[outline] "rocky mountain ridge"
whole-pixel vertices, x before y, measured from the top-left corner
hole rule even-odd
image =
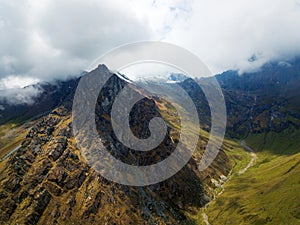
[[[300,120],[299,95],[299,89],[300,77],[299,73],[300,67],[300,59],[296,58],[290,62],[271,62],[262,67],[259,71],[245,74],[239,75],[237,71],[228,71],[215,76],[219,82],[225,98],[228,116],[228,130],[227,135],[230,137],[244,137],[251,133],[260,133],[272,131],[280,132],[292,126],[298,129]],[[78,78],[54,84],[41,85],[43,92],[36,100],[36,103],[32,105],[9,105],[5,102],[0,104],[4,106],[0,112],[0,125],[15,120],[20,122],[33,117],[37,117],[48,113],[56,107],[63,103],[70,103],[78,82]],[[203,128],[209,131],[210,121],[210,112],[209,107],[203,92],[195,82],[208,83],[210,78],[202,78],[198,80],[186,79],[185,75],[179,77],[184,77],[180,84],[192,98],[198,110],[200,120]],[[176,73],[176,80],[179,75]],[[166,85],[172,85],[171,83]]]
[[[131,187],[117,184],[107,180],[98,174],[88,164],[77,147],[71,129],[72,122],[70,96],[66,96],[64,102],[57,108],[47,115],[37,120],[23,141],[20,148],[8,158],[0,162],[0,181],[1,185],[0,194],[0,223],[15,224],[135,224],[189,224],[193,222],[187,214],[197,214],[198,210],[209,200],[209,186],[213,186],[211,178],[217,179],[228,174],[232,165],[226,154],[221,150],[216,160],[208,170],[200,173],[197,167],[207,139],[204,135],[196,150],[196,154],[180,172],[167,180],[161,183],[145,187]],[[96,108],[96,121],[99,135],[103,141],[104,145],[110,146],[112,154],[118,159],[131,164],[148,165],[167,157],[175,146],[176,129],[169,127],[170,131],[165,140],[156,150],[159,154],[152,152],[143,154],[135,152],[120,145],[114,137],[111,130],[109,112],[113,101],[118,92],[122,89],[126,82],[113,75],[99,96]],[[132,125],[137,136],[143,137],[147,136],[147,124],[151,117],[160,115],[157,102],[144,95],[144,100],[137,105],[132,115]],[[168,103],[160,102],[161,106]],[[168,109],[163,112],[168,114]],[[102,104],[108,101],[108,105]]]

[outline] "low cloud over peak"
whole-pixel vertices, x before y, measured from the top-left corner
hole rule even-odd
[[[23,105],[21,104],[31,105],[35,102],[35,98],[39,96],[43,91],[43,89],[38,85],[32,85],[22,88],[13,88],[4,90],[0,90],[0,102],[5,104],[12,105]],[[2,109],[3,111],[4,107],[5,106],[1,105],[0,110]]]

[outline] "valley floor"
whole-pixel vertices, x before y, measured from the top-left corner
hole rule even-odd
[[[240,169],[237,173],[239,175],[244,174],[248,169],[254,165],[257,159],[257,155],[253,149],[249,146],[247,144],[245,141],[246,140],[242,140],[240,144],[248,152],[251,157],[250,161],[249,162],[244,168]],[[233,175],[230,175],[227,180],[228,181],[221,186],[221,191],[214,195],[214,199],[205,206],[202,213],[203,221],[205,224],[206,225],[211,225],[209,221],[209,218],[206,212],[208,206],[214,201],[221,195],[222,195],[225,190],[225,184],[231,180],[232,176]]]
[[[215,199],[208,204],[199,214],[199,224],[209,225],[225,225],[260,224],[289,225],[300,224],[300,196],[299,192],[300,186],[300,158],[299,147],[297,141],[293,141],[288,145],[281,143],[284,140],[279,140],[276,134],[268,134],[262,138],[258,136],[253,136],[246,141],[256,149],[256,153],[248,152],[253,150],[243,141],[239,144],[251,155],[251,159],[248,159],[248,164],[241,169],[234,169],[231,176],[224,185],[224,190],[217,192]],[[281,150],[275,149],[274,146],[281,146],[280,143],[289,146]],[[258,143],[272,143],[273,146],[265,144],[258,147]]]

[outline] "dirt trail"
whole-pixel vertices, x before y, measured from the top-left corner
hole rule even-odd
[[[243,174],[250,168],[254,165],[257,159],[257,156],[253,149],[249,146],[247,144],[244,139],[243,141],[242,139],[241,143],[240,143],[243,148],[250,153],[251,159],[249,163],[247,164],[245,168],[241,169],[238,173],[239,175]],[[206,225],[210,225],[208,215],[206,213],[206,209],[209,205],[210,203],[216,199],[216,195],[214,195],[214,199],[213,197],[212,201],[205,205],[205,207],[203,209],[202,216],[204,221]],[[221,195],[224,191],[225,190],[223,186],[222,192],[221,190],[220,194],[219,192],[217,196]],[[227,181],[231,180],[229,179],[229,177]],[[223,185],[225,185],[224,183]]]
[[[245,140],[241,141],[241,144],[243,148],[250,152],[251,159],[250,161],[245,168],[239,171],[239,174],[241,174],[245,173],[248,169],[254,165],[256,160],[257,160],[257,156],[253,149],[246,144]]]
[[[14,153],[15,152],[20,149],[21,145],[18,146],[12,150],[1,159],[0,158],[0,162],[4,160]]]
[[[206,213],[204,209],[202,214],[203,218],[203,219],[206,225],[210,225],[207,214]]]

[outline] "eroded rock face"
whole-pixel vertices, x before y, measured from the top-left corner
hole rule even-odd
[[[38,121],[32,128],[23,142],[21,148],[7,160],[0,162],[1,167],[0,180],[0,224],[114,224],[188,224],[191,220],[186,217],[184,211],[197,215],[199,207],[206,203],[205,192],[201,178],[212,175],[215,168],[211,168],[211,174],[207,175],[199,172],[197,168],[197,161],[193,159],[178,173],[169,179],[161,183],[145,187],[131,187],[118,184],[108,181],[95,172],[87,163],[77,147],[71,132],[71,112],[62,106]],[[107,98],[103,105],[96,105],[97,116],[96,121],[98,128],[99,134],[106,147],[110,146],[112,155],[119,159],[131,164],[148,165],[159,161],[167,157],[177,145],[169,136],[171,128],[164,142],[154,151],[145,154],[137,153],[123,146],[114,136],[110,123],[109,111],[113,100],[116,95],[125,84],[118,77],[113,77],[102,96]],[[147,126],[151,117],[160,115],[153,99],[146,98],[135,107],[139,107],[132,113],[132,125],[137,136],[147,136]],[[227,159],[225,154],[221,153],[219,157],[222,163]],[[222,168],[216,166],[218,173]]]
[[[39,189],[38,188],[37,194],[36,192],[33,198],[34,199],[32,203],[29,208],[31,212],[29,214],[26,218],[25,221],[26,224],[37,224],[37,223],[39,219],[42,215],[49,203],[51,199],[51,196],[49,192],[43,187]]]
[[[56,139],[54,144],[51,145],[53,146],[49,146],[47,150],[48,150],[48,154],[51,160],[56,161],[63,153],[67,145],[67,137],[60,137]]]

